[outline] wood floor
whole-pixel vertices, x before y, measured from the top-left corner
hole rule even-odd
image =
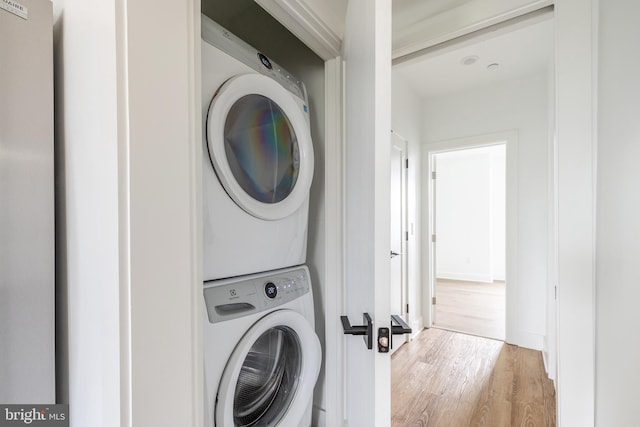
[[[540,352],[506,344],[499,341],[432,328],[423,330],[413,341],[404,345],[392,356],[392,413],[391,426],[396,427],[460,427],[473,426],[496,427],[520,426],[535,427],[556,425],[555,412],[555,394],[553,383],[546,377]]]
[[[433,324],[435,327],[501,340],[505,339],[505,282],[501,281],[490,283],[484,283],[450,280],[438,278],[436,288],[436,301]]]

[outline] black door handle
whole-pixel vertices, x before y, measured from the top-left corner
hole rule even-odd
[[[390,254],[390,258],[392,258],[396,256],[401,255],[401,254],[394,251],[391,251]]]
[[[403,320],[401,316],[397,315],[391,315],[391,348],[393,348],[393,335],[402,335],[413,332],[412,331],[411,327]],[[398,325],[394,325],[395,322]]]
[[[372,349],[373,339],[373,323],[371,318],[368,313],[363,313],[363,319],[364,325],[351,325],[347,316],[340,316],[340,317],[342,323],[343,329],[345,335],[363,335],[365,344],[367,345],[367,349]]]
[[[401,316],[397,315],[391,315],[391,329],[392,335],[400,335],[413,332],[412,331],[411,327],[403,320]],[[395,322],[397,325],[392,324]]]

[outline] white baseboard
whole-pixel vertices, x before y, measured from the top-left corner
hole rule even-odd
[[[420,333],[425,326],[424,323],[423,318],[424,317],[420,316],[419,317],[413,320],[411,324],[412,331],[410,339],[412,340],[414,338]]]
[[[439,272],[437,279],[447,279],[452,280],[467,281],[489,283],[493,283],[494,279],[491,275],[471,274],[464,273],[444,272]]]
[[[539,351],[543,351],[544,336],[539,334],[529,332],[519,331],[513,339],[508,341],[509,344],[513,344],[518,346],[535,350]]]

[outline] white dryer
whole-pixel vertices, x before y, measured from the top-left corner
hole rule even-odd
[[[303,264],[306,260],[309,191],[313,175],[314,161],[305,86],[279,66],[213,21],[202,15],[202,97],[204,161],[203,168],[203,255],[204,281],[255,273]]]
[[[271,426],[276,427],[309,427],[311,422],[312,397],[321,362],[321,347],[314,330],[314,317],[313,300],[308,270],[305,265],[273,272],[205,283],[204,292],[206,310],[204,322],[205,420],[205,427]]]

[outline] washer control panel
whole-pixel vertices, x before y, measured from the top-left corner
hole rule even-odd
[[[205,302],[209,321],[215,323],[269,310],[289,302],[304,295],[310,291],[310,281],[307,266],[300,266],[273,272],[205,282],[204,287]]]

